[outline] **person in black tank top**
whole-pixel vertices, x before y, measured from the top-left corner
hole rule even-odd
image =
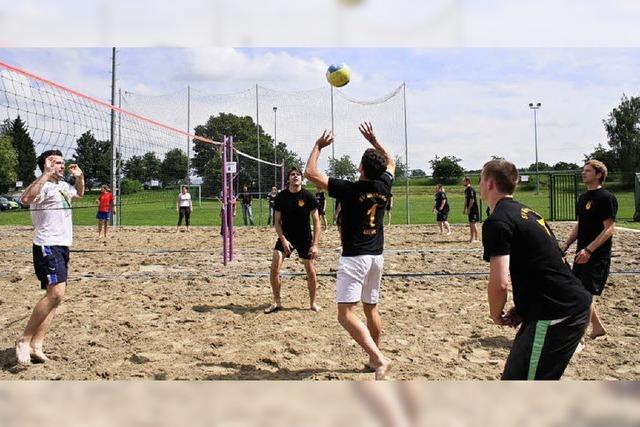
[[[600,296],[604,289],[609,273],[611,259],[612,237],[615,232],[615,221],[618,208],[617,200],[614,195],[602,187],[607,175],[607,169],[603,162],[595,160],[588,160],[583,168],[582,173],[582,179],[588,190],[579,197],[577,208],[578,221],[572,230],[562,248],[565,253],[573,242],[577,240],[577,252],[574,259],[573,272],[582,282],[585,288],[593,295]],[[606,331],[597,313],[594,302],[591,308],[591,314],[590,318],[592,329],[589,337],[594,338],[605,335]]]
[[[337,271],[336,288],[338,307],[338,321],[369,356],[368,368],[374,371],[376,379],[384,379],[391,366],[390,362],[380,351],[381,318],[377,306],[383,266],[384,226],[385,209],[391,196],[391,188],[395,171],[395,161],[393,156],[381,146],[377,140],[370,123],[364,123],[359,126],[360,133],[373,145],[363,155],[359,166],[360,178],[355,182],[327,177],[317,166],[321,149],[331,144],[334,140],[332,133],[325,131],[316,142],[306,165],[305,176],[320,189],[329,191],[329,196],[340,200],[341,208],[341,230],[342,252]],[[356,308],[359,302],[363,303],[364,312],[367,319],[366,325],[357,317]]]
[[[463,183],[465,190],[465,204],[463,214],[468,215],[469,228],[470,232],[470,237],[469,242],[472,243],[478,242],[478,235],[477,222],[479,222],[479,210],[475,191],[471,185],[471,180],[469,177],[465,177]]]
[[[488,294],[490,316],[497,325],[520,326],[503,371],[502,380],[556,380],[561,377],[580,341],[588,322],[591,296],[573,274],[550,227],[538,213],[514,200],[512,196],[518,179],[518,172],[514,165],[505,159],[487,161],[482,170],[480,184],[481,197],[491,208],[491,214],[484,223],[482,233],[484,251],[483,258],[490,263]],[[505,312],[509,283],[513,290],[514,307]]]

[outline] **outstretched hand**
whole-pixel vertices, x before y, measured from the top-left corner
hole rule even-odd
[[[372,144],[376,144],[377,140],[373,130],[373,128],[370,122],[364,122],[359,125],[359,130],[364,137]]]
[[[331,144],[334,140],[334,136],[332,132],[325,130],[324,130],[322,135],[320,136],[316,142],[316,146],[317,145],[319,149],[321,149]]]

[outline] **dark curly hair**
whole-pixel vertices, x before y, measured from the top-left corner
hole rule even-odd
[[[59,150],[48,150],[46,151],[45,151],[38,157],[37,162],[39,168],[41,172],[43,172],[46,158],[53,155],[62,157],[63,155],[61,151]]]
[[[361,160],[361,163],[366,177],[371,180],[379,178],[387,168],[387,162],[385,157],[379,152],[372,148],[368,148],[364,153]]]

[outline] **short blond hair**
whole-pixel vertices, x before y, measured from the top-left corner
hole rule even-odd
[[[606,165],[601,161],[593,159],[592,159],[585,161],[585,166],[589,166],[593,167],[596,172],[597,173],[601,173],[600,182],[601,185],[606,179],[608,172]]]

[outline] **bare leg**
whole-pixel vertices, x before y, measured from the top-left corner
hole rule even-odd
[[[264,311],[268,313],[272,311],[276,308],[282,307],[280,291],[281,289],[281,285],[279,273],[283,263],[284,258],[284,254],[278,250],[274,250],[273,253],[271,268],[270,273],[270,282],[272,290],[273,298],[273,304]]]
[[[478,235],[477,223],[476,222],[472,222],[474,223],[471,223],[472,235],[472,242],[476,242],[479,240]]]
[[[382,321],[376,304],[369,304],[363,303],[363,307],[365,315],[367,322],[367,328],[375,344],[379,349],[380,343],[380,338],[382,326]]]
[[[591,312],[590,319],[592,327],[592,330],[589,336],[593,339],[602,336],[606,335],[606,330],[598,317],[597,312],[595,306],[595,302],[593,302],[591,306]]]
[[[105,239],[107,236],[108,221],[104,220],[106,221],[103,221],[103,228],[104,230],[103,233]]]
[[[304,265],[307,275],[307,281],[309,293],[310,303],[310,309],[315,312],[320,312],[320,307],[316,303],[317,278],[316,273],[316,266],[314,260],[310,260],[304,259]]]
[[[327,229],[327,223],[326,216],[324,215],[320,215],[321,222],[323,226],[323,230],[326,231]]]
[[[443,223],[442,221],[438,221],[438,225],[440,230],[440,234],[443,234]]]
[[[356,303],[338,303],[338,321],[347,331],[351,336],[362,348],[368,354],[372,368],[374,368],[376,372],[375,376],[378,381],[384,379],[391,366],[390,361],[385,358],[375,343],[367,328],[355,314]]]
[[[52,320],[55,314],[56,308],[53,308],[43,322],[40,324],[32,338],[30,344],[30,352],[31,360],[34,361],[44,363],[50,360],[45,354],[43,350],[43,343],[45,335],[48,330]]]
[[[41,346],[56,307],[61,303],[64,295],[66,283],[62,282],[55,285],[48,285],[46,295],[38,301],[33,311],[22,336],[16,343],[16,356],[20,364],[30,364],[30,348],[33,337],[37,339],[36,343]]]
[[[452,232],[449,224],[448,221],[444,221],[444,226],[445,226],[447,231],[447,235],[450,235]]]

